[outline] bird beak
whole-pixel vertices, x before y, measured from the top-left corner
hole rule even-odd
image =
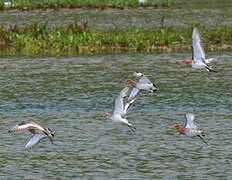
[[[159,88],[157,88],[151,91],[154,93],[156,92],[159,91]]]

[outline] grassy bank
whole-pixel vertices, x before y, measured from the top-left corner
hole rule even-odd
[[[10,29],[0,28],[0,53],[3,55],[17,55],[36,56],[47,55],[51,56],[62,55],[88,54],[117,53],[126,52],[130,53],[134,52],[151,53],[159,51],[186,51],[191,49],[191,43],[192,25],[186,28],[172,27],[163,27],[152,30],[136,29],[131,28],[125,29],[114,29],[105,31],[95,30],[89,30],[85,25],[71,24],[65,27],[58,27],[50,29],[45,25],[37,24],[32,24],[25,27],[12,26]],[[224,25],[226,26],[208,28],[205,26],[200,26],[201,33],[203,38],[203,44],[206,49],[211,50],[222,50],[231,49],[232,45],[232,25]]]
[[[149,7],[168,7],[175,3],[174,2],[173,0],[148,0],[144,3],[140,3],[139,0],[40,0],[36,1],[32,0],[0,0],[0,8],[3,9],[13,9],[26,10],[30,10],[40,8],[48,9],[47,8],[51,9],[68,8],[89,8],[87,9],[96,8],[102,9],[109,8],[116,8],[121,9],[128,8]],[[4,2],[10,2],[10,4],[4,4]]]

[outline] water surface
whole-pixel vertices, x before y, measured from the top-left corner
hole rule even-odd
[[[175,64],[176,61],[191,57],[191,54],[139,54],[84,56],[57,58],[25,58],[21,57],[1,58],[0,63],[0,105],[1,131],[4,132],[14,125],[25,120],[34,120],[48,126],[56,132],[55,142],[53,146],[48,140],[43,140],[36,148],[28,152],[23,150],[24,145],[29,138],[29,133],[23,133],[19,135],[11,135],[3,133],[0,137],[2,144],[0,148],[1,157],[0,161],[1,167],[0,175],[1,179],[132,179],[188,179],[192,178],[201,179],[228,179],[232,178],[231,150],[232,116],[231,109],[232,105],[231,86],[232,66],[231,53],[218,52],[207,55],[218,59],[212,64],[219,73],[209,73],[205,71],[196,71],[180,65]],[[136,133],[130,132],[128,128],[114,123],[104,118],[95,118],[96,114],[106,111],[112,111],[114,104],[114,99],[117,94],[125,85],[120,81],[126,78],[133,78],[133,71],[139,71],[145,74],[160,88],[160,92],[156,95],[144,91],[138,100],[130,110],[127,119],[137,127]],[[184,115],[187,111],[195,114],[200,128],[206,131],[210,146],[205,145],[198,137],[186,137],[178,134],[174,131],[166,128],[167,125],[184,124]]]
[[[96,10],[66,9],[62,9],[58,11],[50,10],[45,11],[41,10],[27,11],[19,11],[15,10],[5,11],[0,11],[0,24],[5,27],[9,27],[15,24],[20,26],[24,26],[35,22],[44,24],[47,23],[49,27],[60,26],[64,26],[75,22],[79,24],[87,22],[89,28],[103,29],[116,28],[125,28],[130,27],[143,28],[150,29],[159,27],[163,25],[168,26],[186,26],[190,23],[196,22],[204,24],[210,26],[218,26],[227,24],[231,24],[231,19],[232,3],[229,5],[225,3],[215,4],[212,6],[201,3],[197,8],[193,5],[186,3],[186,6],[178,6],[174,8],[159,8],[155,9],[151,8],[143,9],[130,9],[120,10],[116,9]]]

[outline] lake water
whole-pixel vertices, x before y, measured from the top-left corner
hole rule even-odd
[[[232,145],[231,141],[232,125],[232,85],[231,81],[232,73],[232,53],[218,52],[216,53],[208,53],[208,57],[215,57],[216,61],[212,65],[219,73],[212,73],[202,70],[195,70],[176,64],[176,61],[191,57],[191,54],[129,54],[49,58],[26,58],[22,57],[0,58],[0,107],[1,129],[0,164],[1,168],[0,175],[1,179],[116,179],[187,179],[232,179]],[[130,132],[128,128],[112,122],[105,118],[94,117],[99,113],[114,110],[114,99],[125,84],[120,81],[127,78],[133,78],[133,71],[143,72],[161,89],[157,95],[144,91],[129,112],[128,119],[137,129],[135,133]],[[30,137],[29,133],[14,135],[5,133],[9,128],[25,120],[33,120],[41,123],[51,128],[56,134],[53,146],[46,138],[29,152],[22,149]],[[209,146],[205,145],[198,137],[187,137],[179,134],[165,126],[177,124],[184,124],[185,120],[184,115],[187,111],[195,114],[198,126],[206,132],[208,138]]]
[[[130,27],[143,28],[150,29],[160,27],[161,25],[170,26],[186,26],[190,23],[196,23],[196,22],[210,26],[218,26],[227,24],[231,24],[231,19],[232,3],[228,4],[221,1],[217,1],[217,4],[211,3],[201,3],[196,5],[187,3],[183,6],[172,8],[164,8],[132,9],[120,10],[116,9],[96,10],[66,9],[62,9],[58,11],[51,10],[43,11],[39,10],[29,11],[19,11],[15,10],[7,11],[0,11],[0,23],[2,26],[9,27],[12,25],[16,24],[20,26],[24,26],[35,22],[44,24],[46,23],[49,27],[53,27],[58,25],[63,26],[75,22],[79,24],[83,24],[84,22],[88,22],[88,28],[104,29],[115,28],[125,28]],[[198,5],[198,8],[194,7]],[[162,19],[164,20],[162,23]]]

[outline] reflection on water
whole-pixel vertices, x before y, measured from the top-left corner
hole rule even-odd
[[[199,179],[224,179],[232,176],[231,161],[231,152],[232,112],[231,80],[232,72],[231,53],[210,54],[218,59],[212,64],[219,73],[209,73],[205,71],[195,71],[180,65],[175,64],[175,61],[190,57],[190,54],[153,54],[149,55],[141,54],[119,55],[83,56],[68,58],[1,58],[0,65],[0,105],[1,131],[5,132],[10,127],[24,120],[34,120],[48,126],[56,132],[56,140],[54,145],[45,140],[30,152],[24,152],[23,147],[29,138],[28,134],[12,135],[3,133],[0,137],[2,144],[0,148],[1,156],[1,167],[0,178],[5,179],[79,179],[154,179],[158,178],[171,179],[188,179],[192,177]],[[114,98],[125,85],[119,81],[125,78],[132,78],[133,71],[141,71],[160,87],[160,93],[156,96],[145,91],[130,111],[128,119],[137,127],[136,134],[131,133],[126,127],[112,123],[108,120],[103,118],[95,118],[95,115],[104,111],[112,111],[114,104]],[[198,125],[208,134],[210,146],[206,146],[200,139],[182,136],[165,127],[169,125],[184,123],[184,116],[185,112],[193,112],[196,116]]]

